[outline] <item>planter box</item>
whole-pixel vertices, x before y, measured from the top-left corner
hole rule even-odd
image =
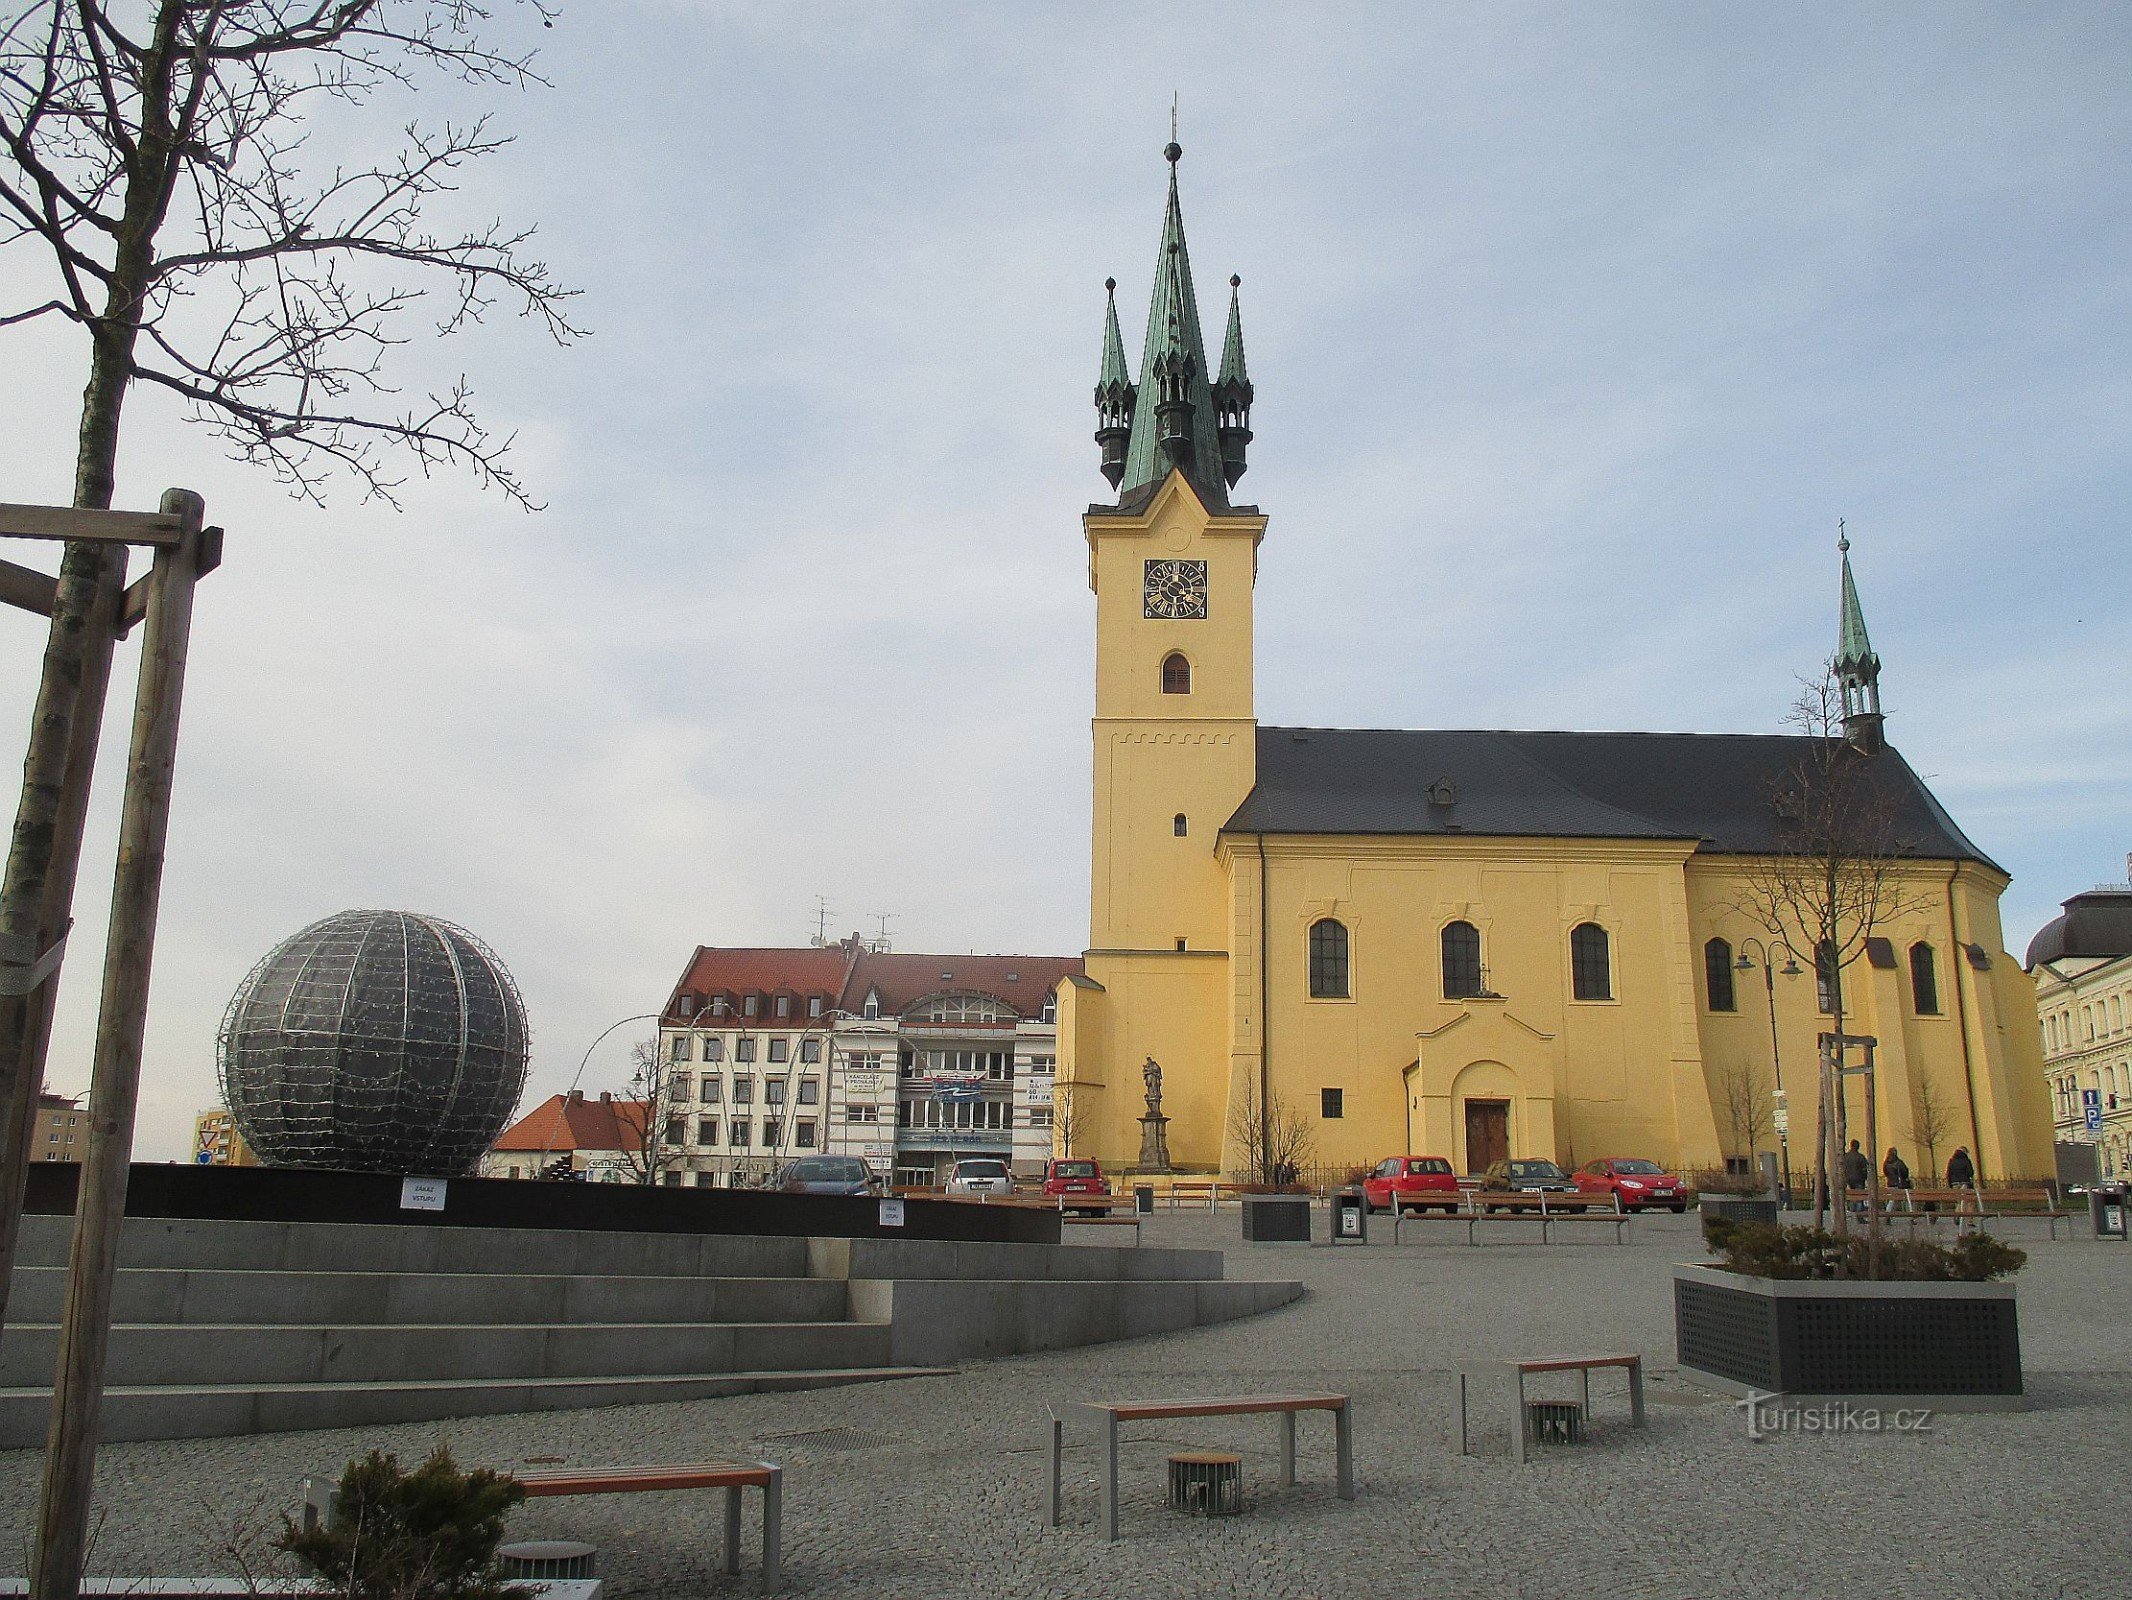
[[[1931,1397],[1945,1403],[2016,1404],[2023,1391],[2015,1294],[2012,1283],[1874,1282],[1764,1279],[1697,1265],[1674,1267],[1677,1359],[1683,1369],[1730,1389],[1785,1395]]]
[[[1311,1231],[1311,1207],[1309,1197],[1302,1195],[1244,1195],[1242,1199],[1242,1238],[1248,1242],[1310,1243]]]
[[[1700,1213],[1706,1217],[1715,1217],[1738,1223],[1759,1223],[1775,1227],[1779,1221],[1779,1208],[1775,1198],[1731,1195],[1705,1195],[1700,1200]]]

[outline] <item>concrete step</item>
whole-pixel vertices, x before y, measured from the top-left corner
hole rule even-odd
[[[794,1322],[843,1320],[849,1296],[843,1282],[791,1277],[608,1276],[179,1269],[128,1267],[116,1276],[114,1316],[120,1323],[243,1324],[702,1322]],[[64,1268],[36,1265],[17,1269],[7,1303],[11,1320],[56,1323],[64,1303]]]
[[[233,1221],[131,1217],[123,1223],[119,1265],[157,1268],[597,1276],[806,1277],[808,1240],[798,1237],[549,1231],[442,1226]],[[20,1262],[25,1265],[65,1266],[70,1245],[72,1217],[42,1215],[23,1218]]]
[[[233,1435],[361,1426],[441,1418],[685,1400],[950,1374],[947,1367],[877,1365],[800,1371],[767,1369],[705,1375],[607,1376],[499,1381],[459,1380],[206,1385],[115,1385],[105,1389],[100,1434],[105,1442]],[[51,1410],[49,1388],[0,1387],[0,1448],[42,1448]],[[320,1469],[332,1470],[339,1462],[322,1459]]]
[[[809,1242],[813,1271],[819,1276],[865,1279],[1097,1282],[1127,1280],[1174,1282],[1221,1280],[1225,1273],[1224,1252],[1214,1249],[1185,1249],[1115,1243],[1055,1245],[872,1239],[820,1239]]]
[[[256,1385],[404,1380],[499,1382],[540,1379],[580,1379],[620,1373],[660,1376],[883,1365],[889,1361],[890,1330],[886,1322],[615,1323],[554,1326],[510,1324],[283,1326],[118,1324],[111,1331],[106,1381],[116,1385]],[[55,1324],[10,1325],[0,1356],[0,1387],[49,1386],[60,1332]]]

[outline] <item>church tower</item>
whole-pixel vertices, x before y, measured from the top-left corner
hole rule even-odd
[[[1884,723],[1878,689],[1880,661],[1870,645],[1849,558],[1850,542],[1839,523],[1839,550],[1841,558],[1841,586],[1839,644],[1831,663],[1841,691],[1845,739],[1862,752],[1874,754],[1884,747]]]
[[[1228,493],[1245,471],[1253,390],[1246,368],[1235,277],[1221,365],[1210,375],[1181,215],[1176,169],[1182,150],[1174,140],[1163,151],[1171,170],[1137,383],[1127,370],[1111,280],[1096,401],[1101,466],[1118,498],[1090,506],[1084,519],[1091,586],[1097,597],[1091,951],[1152,954],[1225,949],[1227,882],[1216,856],[1217,832],[1252,788],[1255,764],[1252,619],[1257,547],[1267,523],[1254,506],[1232,504]]]

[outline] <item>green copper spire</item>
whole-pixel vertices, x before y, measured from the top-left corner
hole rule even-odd
[[[1240,276],[1232,275],[1230,279],[1232,294],[1224,343],[1217,383],[1222,386],[1249,385],[1240,320]]]
[[[1240,277],[1232,274],[1230,281],[1232,296],[1220,370],[1212,391],[1217,410],[1217,431],[1225,483],[1232,488],[1246,470],[1246,452],[1252,436],[1249,424],[1249,413],[1254,391],[1247,374],[1240,320]]]
[[[1107,300],[1102,360],[1094,397],[1100,421],[1094,437],[1100,448],[1102,471],[1115,489],[1123,475],[1127,443],[1136,394],[1125,362],[1115,303],[1115,278],[1106,280]]]
[[[1850,542],[1843,522],[1839,520],[1839,546],[1841,574],[1839,641],[1831,666],[1840,687],[1845,731],[1852,743],[1869,752],[1881,749],[1883,742],[1883,720],[1878,691],[1879,659],[1870,644],[1849,556]]]
[[[1183,469],[1199,495],[1217,508],[1227,505],[1216,417],[1179,202],[1176,166],[1183,150],[1174,140],[1163,151],[1172,168],[1136,398],[1120,489],[1124,495],[1164,479],[1173,466]]]

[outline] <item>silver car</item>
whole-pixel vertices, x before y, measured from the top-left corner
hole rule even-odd
[[[1005,1161],[995,1158],[975,1158],[956,1161],[946,1184],[946,1192],[951,1195],[1012,1194],[1014,1186],[1011,1170]]]

